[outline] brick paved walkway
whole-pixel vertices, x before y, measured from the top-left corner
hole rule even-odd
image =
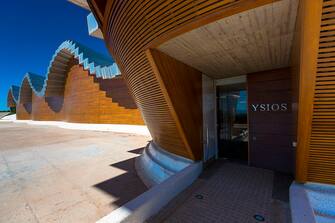
[[[167,205],[159,214],[148,220],[149,223],[162,222],[181,222],[185,223],[190,222],[198,222],[243,223],[252,223],[261,222],[254,219],[254,215],[258,214],[266,219],[262,222],[270,223],[285,223],[290,222],[288,203],[273,199],[273,189],[274,175],[272,171],[260,169],[232,163],[225,163],[220,161],[208,170],[188,189]]]

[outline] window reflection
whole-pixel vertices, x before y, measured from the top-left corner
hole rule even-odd
[[[246,90],[229,90],[219,89],[218,96],[218,124],[219,146],[219,150],[222,156],[229,158],[247,160],[248,135],[247,112],[247,94]]]

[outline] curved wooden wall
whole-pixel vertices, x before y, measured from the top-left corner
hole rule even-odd
[[[302,47],[301,53],[299,58],[301,62],[299,77],[300,86],[299,105],[297,162],[296,173],[298,181],[303,182],[310,181],[335,184],[335,99],[335,77],[334,73],[335,51],[335,2],[327,0],[315,2],[312,0],[302,0],[300,10],[300,17],[301,26],[300,35]]]
[[[84,70],[83,66],[77,63],[68,69],[63,82],[64,87],[53,87],[51,84],[59,82],[49,81],[50,89],[63,89],[63,93],[57,93],[63,96],[38,96],[32,91],[31,87],[26,79],[22,82],[20,98],[17,108],[17,119],[29,119],[43,121],[64,121],[82,123],[98,123],[121,124],[144,124],[143,120],[140,113],[130,95],[127,86],[122,77],[115,77],[111,79],[105,79],[97,78],[88,71]]]
[[[33,91],[27,78],[25,77],[22,83],[20,88],[19,101],[21,104],[30,103],[32,102],[32,97]]]
[[[202,73],[191,67],[178,61],[171,57],[157,50],[147,50],[147,56],[149,60],[164,96],[167,100],[167,103],[174,119],[176,120],[177,128],[181,136],[187,152],[193,155],[193,158],[197,160],[201,159],[202,149],[202,79]],[[186,154],[182,154],[178,147],[171,147],[170,152],[181,155],[188,155]],[[179,74],[177,75],[170,75],[172,74]]]
[[[20,90],[19,99],[17,105],[16,112],[17,112],[16,116],[18,120],[28,120],[32,118],[32,90],[27,78],[24,78],[24,79],[21,85]]]
[[[17,120],[28,120],[32,119],[32,114],[31,116],[32,110],[32,103],[27,103],[21,104],[23,103],[18,103],[16,107],[16,116]]]
[[[64,120],[64,112],[62,107],[60,111],[56,112],[52,109],[52,106],[50,106],[50,101],[63,101],[63,97],[59,97],[49,98],[37,96],[37,95],[33,93],[32,102],[32,115],[31,119],[33,120],[42,121],[50,121],[48,120],[56,121],[60,121]]]
[[[293,73],[296,78],[296,85],[299,85],[299,94],[296,99],[299,103],[298,109],[297,138],[298,143],[296,157],[296,179],[299,183],[308,181],[335,184],[335,98],[335,70],[334,66],[335,58],[335,1],[331,0],[316,1],[312,0],[300,0],[299,13],[297,23],[296,48],[293,49],[292,60],[293,58]]]
[[[307,180],[312,181],[335,184],[335,72],[335,26],[335,1],[324,0],[322,9],[321,24],[317,64],[317,71],[315,79],[312,122],[310,139],[309,144],[308,170],[307,175]]]
[[[181,86],[169,85],[159,80],[145,51],[152,48],[177,35],[224,17],[272,2],[274,0],[228,0],[206,1],[202,0],[180,1],[169,1],[163,0],[153,1],[137,0],[139,1],[123,0],[106,1],[96,0],[88,0],[89,4],[101,27],[107,44],[123,75],[124,76],[155,142],[164,149],[191,159],[198,160],[202,159],[202,142],[202,134],[197,135],[195,146],[193,140],[193,135],[202,130],[191,128],[195,125],[180,120],[187,120],[189,115],[194,118],[202,111],[189,109],[189,114],[185,114],[172,102],[175,95],[166,94],[179,87],[187,92],[192,91],[192,83]],[[182,70],[174,69],[166,78],[173,77],[177,80]],[[187,100],[194,100],[190,98],[181,97],[178,103],[187,104]],[[198,119],[195,123],[200,123]]]
[[[70,69],[73,65],[78,64],[78,61],[75,60],[73,55],[66,49],[62,49],[54,58],[51,64],[50,73],[49,73],[46,85],[45,95],[46,97],[53,96],[63,96],[64,94],[64,88],[66,83],[67,75]]]

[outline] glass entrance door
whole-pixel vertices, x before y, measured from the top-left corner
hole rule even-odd
[[[222,87],[218,87],[217,104],[218,102],[218,136],[219,156],[234,160],[244,161],[248,161],[248,135],[247,112],[247,91],[238,89],[226,89]]]

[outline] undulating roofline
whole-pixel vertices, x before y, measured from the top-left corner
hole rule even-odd
[[[14,87],[17,92],[17,97],[12,97],[16,99],[16,103],[20,100],[21,96],[20,96],[23,83],[27,80],[34,94],[40,97],[45,96],[46,91],[48,87],[48,81],[52,75],[56,75],[62,72],[66,72],[62,66],[67,65],[72,58],[76,59],[80,65],[82,65],[84,69],[89,71],[91,75],[95,75],[98,78],[106,79],[110,79],[121,74],[115,62],[110,58],[94,51],[76,42],[70,40],[66,40],[59,46],[53,55],[49,65],[47,69],[46,77],[29,72],[26,73],[23,78],[20,87],[13,86],[11,88],[12,92]]]
[[[20,87],[15,85],[12,85],[10,88],[10,90],[12,97],[16,104],[18,102],[19,96]]]

